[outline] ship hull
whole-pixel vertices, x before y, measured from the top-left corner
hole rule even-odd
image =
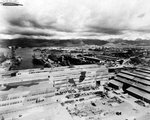
[[[32,59],[33,64],[42,65],[45,63],[43,61],[42,58],[36,58],[34,55],[33,57],[33,61]]]

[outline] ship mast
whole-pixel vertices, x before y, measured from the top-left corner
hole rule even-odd
[[[15,53],[16,49],[16,47],[14,46],[9,46],[9,48],[11,51],[11,59],[15,59],[16,55],[16,51]]]

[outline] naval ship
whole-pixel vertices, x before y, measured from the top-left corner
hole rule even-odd
[[[6,60],[0,64],[0,73],[3,73],[10,70],[12,65],[12,61],[9,59]]]
[[[16,55],[16,51],[17,47],[15,46],[11,46],[7,47],[10,49],[10,55],[4,58],[6,59],[2,60],[2,62],[0,62],[0,74],[5,73],[11,70],[12,68],[13,70],[13,67],[20,65],[22,61],[22,57]]]

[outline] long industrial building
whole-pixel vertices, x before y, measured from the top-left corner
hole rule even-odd
[[[126,92],[131,95],[137,98],[145,101],[146,102],[150,103],[150,69],[146,68],[137,68],[136,70],[132,71],[124,71],[124,70],[117,74],[115,78],[109,82],[112,86],[117,88],[117,89],[121,88]]]
[[[24,70],[16,71],[12,71],[10,74],[2,75],[0,82],[0,87],[8,87],[25,85],[30,84],[34,84],[47,81],[52,82],[52,83],[56,89],[67,89],[71,87],[72,86],[89,86],[93,84],[94,86],[100,84],[98,85],[102,85],[102,83],[105,78],[105,81],[108,80],[109,76],[107,68],[105,66],[101,66],[94,64],[92,65],[82,65],[74,66],[73,68],[67,67],[61,67],[50,69],[51,68],[39,69]]]

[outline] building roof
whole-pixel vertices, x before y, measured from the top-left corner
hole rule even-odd
[[[126,73],[126,74],[135,76],[143,79],[144,80],[150,81],[150,73],[146,73],[141,71],[134,71],[134,73],[133,73],[126,71],[122,71],[122,73]]]
[[[138,82],[142,84],[144,84],[150,86],[150,81],[146,81],[140,78],[136,77],[133,79],[133,80]]]
[[[116,77],[115,80],[117,80],[117,81],[125,83],[140,89],[142,90],[150,93],[150,87],[145,85],[143,85],[139,83],[133,82],[135,81],[128,80],[124,78],[118,77]]]
[[[143,79],[138,77],[134,77],[134,76],[123,73],[119,73],[118,75],[127,79],[131,79],[129,80],[140,83],[146,85],[150,86],[150,81],[144,79],[146,78],[144,76]]]
[[[138,69],[136,70],[138,71],[150,74],[150,71],[146,70]]]
[[[147,68],[143,67],[145,68],[141,67],[139,69],[150,71],[150,68]]]
[[[141,77],[139,76],[144,77],[150,77],[150,74],[145,73],[137,71],[132,72],[137,75],[135,76],[138,76]]]
[[[128,71],[120,71],[123,73],[134,76],[141,78],[143,78],[145,80],[150,80],[150,79],[145,78],[149,76],[150,76],[150,74],[145,73],[136,71],[133,72],[135,73],[132,73]]]
[[[126,78],[133,79],[135,77],[127,74],[122,73],[118,73],[117,76],[120,76]]]
[[[150,94],[147,93],[141,90],[137,89],[133,87],[130,87],[126,90],[128,91],[138,95],[149,100],[150,100]]]
[[[119,87],[119,86],[123,86],[123,83],[120,82],[115,80],[110,80],[109,83],[110,83]]]

